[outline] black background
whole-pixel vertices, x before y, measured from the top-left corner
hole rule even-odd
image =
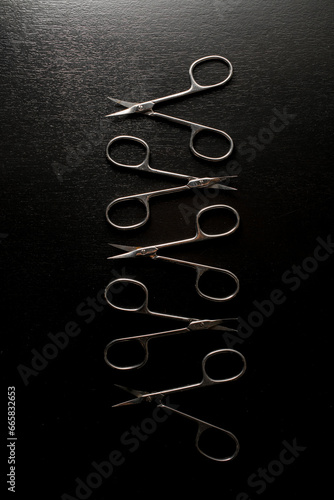
[[[242,491],[252,498],[303,498],[307,492],[317,498],[331,491],[329,453],[333,444],[330,427],[332,360],[333,255],[319,264],[317,270],[307,273],[295,292],[281,275],[313,255],[319,237],[326,241],[333,230],[333,56],[331,32],[334,12],[332,0],[172,1],[2,1],[1,6],[1,81],[2,124],[0,252],[4,270],[2,305],[3,423],[1,433],[3,469],[7,474],[6,427],[7,386],[17,386],[16,497],[59,499],[65,492],[75,498],[76,478],[84,480],[95,470],[92,463],[105,461],[113,450],[120,450],[125,460],[89,497],[103,500],[124,493],[154,496],[166,493],[181,497],[199,492],[235,500]],[[231,158],[240,164],[240,176],[232,183],[239,190],[202,200],[204,204],[229,203],[240,212],[241,224],[234,236],[170,250],[169,255],[229,269],[238,275],[242,287],[236,299],[224,304],[209,303],[195,296],[192,270],[147,260],[108,261],[106,257],[117,254],[107,243],[147,244],[192,236],[193,218],[186,224],[182,212],[182,203],[194,210],[200,201],[192,192],[153,200],[150,224],[131,234],[114,230],[105,221],[104,209],[113,198],[179,184],[169,179],[113,167],[104,156],[107,142],[120,133],[139,136],[150,144],[152,167],[196,175],[223,173],[228,162],[206,163],[193,157],[188,149],[189,129],[141,116],[107,119],[103,116],[119,109],[107,97],[143,101],[187,89],[189,65],[198,58],[213,54],[223,55],[233,63],[234,76],[226,86],[160,106],[167,113],[228,131],[236,146]],[[189,336],[152,341],[150,361],[140,372],[116,372],[103,363],[103,347],[114,338],[177,327],[176,323],[114,310],[98,303],[98,312],[87,305],[117,274],[142,280],[149,288],[151,310],[200,317],[246,317],[255,310],[254,301],[267,300],[274,289],[280,289],[287,299],[246,339],[234,345],[247,357],[247,372],[239,381],[176,395],[169,401],[179,404],[179,409],[232,431],[238,436],[241,448],[237,459],[226,464],[212,462],[199,455],[194,447],[195,425],[175,415],[159,425],[133,453],[120,440],[123,433],[151,418],[154,407],[148,404],[119,408],[111,407],[128,396],[113,385],[117,383],[145,390],[157,390],[200,380],[200,361],[205,353],[228,345],[220,332],[200,332]],[[69,322],[77,322],[81,331],[47,366],[29,377],[25,386],[17,366],[31,367],[32,348],[41,353],[50,340],[47,334],[61,332]],[[249,477],[278,458],[286,440],[306,448],[262,493],[247,483]],[[296,116],[269,138],[265,134],[276,111]],[[250,137],[257,137],[261,151],[249,145]],[[6,477],[0,487],[6,492]]]

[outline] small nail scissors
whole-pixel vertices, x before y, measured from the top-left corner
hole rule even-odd
[[[158,244],[146,247],[126,246],[125,245],[111,244],[114,247],[126,251],[126,253],[107,258],[109,259],[114,259],[136,257],[141,256],[154,255],[159,249],[166,248],[183,244],[221,237],[230,235],[236,231],[240,223],[240,217],[237,211],[231,206],[220,204],[205,207],[196,213],[196,231],[195,236],[187,239],[180,240]],[[235,224],[230,229],[217,233],[210,234],[203,231],[200,225],[200,219],[203,214],[212,210],[221,210],[231,212],[234,216],[236,220]]]
[[[204,240],[228,235],[233,233],[239,225],[240,220],[238,212],[232,207],[225,205],[212,205],[202,209],[197,213],[196,222],[196,233],[194,237],[187,239],[144,247],[139,247],[111,244],[114,247],[125,251],[125,253],[107,258],[112,260],[121,258],[144,257],[149,257],[153,259],[194,268],[196,272],[196,277],[195,288],[197,293],[203,298],[214,301],[221,302],[229,300],[235,297],[239,290],[239,281],[236,275],[230,271],[225,269],[196,263],[179,259],[158,255],[159,249],[186,243]],[[203,231],[200,226],[200,218],[203,213],[214,209],[224,209],[232,212],[236,219],[234,226],[224,232],[216,234],[208,234]],[[206,272],[214,272],[221,273],[228,281],[232,280],[234,283],[234,291],[225,295],[219,297],[210,295],[204,292],[200,288],[200,280]]]
[[[112,341],[105,347],[104,354],[105,361],[110,367],[121,370],[128,370],[136,368],[140,368],[146,364],[149,355],[148,346],[148,341],[154,338],[207,329],[214,330],[237,332],[237,330],[223,325],[222,324],[229,321],[236,321],[238,318],[230,318],[205,320],[174,315],[152,311],[148,308],[148,289],[142,282],[128,278],[118,278],[109,283],[105,290],[105,299],[110,306],[116,309],[131,312],[135,312],[147,314],[154,316],[188,322],[187,326],[177,329],[154,333],[116,339]],[[125,366],[120,366],[113,363],[108,359],[108,351],[118,343],[131,342],[139,342],[144,350],[144,356],[143,360],[136,364]],[[115,304],[109,296],[109,290],[112,294],[112,288],[120,284],[126,285],[131,284],[137,286],[144,290],[145,296],[144,300],[139,306],[131,307],[125,307]]]
[[[142,226],[149,220],[150,212],[149,200],[153,197],[176,193],[191,189],[210,188],[226,190],[235,190],[237,189],[220,183],[237,176],[236,175],[228,176],[197,178],[199,177],[190,176],[174,172],[158,170],[150,167],[149,162],[150,150],[148,144],[143,140],[137,137],[129,136],[118,136],[110,140],[107,146],[106,151],[107,158],[115,165],[122,167],[139,170],[181,179],[187,181],[187,184],[180,186],[123,197],[114,200],[106,207],[106,217],[108,222],[117,229],[125,230],[138,228]],[[116,161],[110,156],[110,147],[116,143],[123,140],[137,142],[145,147],[146,152],[144,160],[140,163],[135,165],[124,164]],[[110,217],[110,211],[115,205],[131,201],[138,201],[142,203],[146,209],[146,213],[143,219],[136,224],[124,225],[120,225],[113,222]]]
[[[113,101],[127,109],[107,115],[107,117],[126,115],[137,113],[142,113],[151,117],[156,117],[171,121],[178,124],[187,126],[191,128],[190,147],[193,154],[203,159],[213,161],[220,161],[226,159],[231,153],[233,149],[233,142],[230,136],[225,132],[221,130],[209,127],[189,121],[153,111],[154,105],[160,103],[216,87],[221,86],[228,82],[232,78],[233,69],[229,60],[219,55],[211,55],[199,59],[192,63],[189,69],[190,84],[190,88],[184,91],[159,98],[144,102],[139,103],[125,101],[108,97]],[[227,139],[229,146],[227,152],[221,156],[217,157],[206,156],[197,151],[194,146],[194,140],[197,134],[204,131],[220,135]],[[210,85],[201,85],[196,82],[193,72],[197,65],[209,60],[219,60],[228,67],[228,74],[225,79],[217,83]]]
[[[136,398],[114,405],[114,407],[136,404],[140,403],[144,401],[151,402],[155,400],[158,406],[168,409],[178,414],[198,423],[198,430],[196,438],[196,447],[199,452],[208,458],[217,461],[228,461],[233,459],[238,454],[239,448],[239,443],[235,435],[224,429],[216,426],[179,411],[172,407],[163,404],[162,399],[169,394],[197,388],[209,386],[230,381],[236,380],[242,376],[246,369],[246,361],[244,356],[238,351],[231,349],[220,349],[209,353],[202,359],[202,380],[197,383],[187,385],[156,392],[145,392],[131,389],[118,385],[118,387],[133,394]],[[230,456],[222,457],[218,457],[210,455],[203,450],[200,446],[200,439],[203,433],[209,429],[216,430],[226,434],[233,439],[235,446],[235,451]],[[230,377],[226,377],[221,379],[214,379],[209,376],[206,369],[206,364],[209,358],[222,354],[227,354],[227,353],[241,357],[242,367],[238,373]]]

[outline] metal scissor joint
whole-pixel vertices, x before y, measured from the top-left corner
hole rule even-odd
[[[210,188],[221,190],[237,191],[235,188],[226,184],[229,179],[237,177],[236,175],[228,175],[213,177],[206,177],[200,178],[175,172],[159,170],[151,167],[149,163],[150,149],[147,143],[141,138],[130,136],[117,136],[110,140],[106,149],[106,156],[110,162],[119,167],[148,172],[185,181],[184,185],[149,192],[131,195],[115,199],[106,207],[106,218],[109,224],[117,229],[128,230],[139,228],[146,224],[150,216],[150,202],[151,198],[173,194],[194,189]],[[135,164],[128,164],[117,161],[113,158],[110,151],[111,147],[118,142],[124,140],[141,144],[145,150],[145,156],[142,162]],[[137,201],[144,205],[146,212],[142,220],[135,224],[121,225],[114,222],[112,218],[112,209],[123,203]]]
[[[236,322],[238,318],[212,319],[201,319],[181,316],[153,311],[148,306],[148,289],[142,282],[128,278],[119,278],[114,280],[106,287],[105,294],[106,301],[112,308],[124,311],[146,314],[157,317],[176,320],[187,323],[185,327],[165,331],[127,337],[115,339],[108,343],[104,351],[104,358],[109,367],[120,370],[130,370],[136,368],[140,368],[145,365],[148,360],[149,355],[148,344],[151,339],[167,336],[181,334],[193,331],[201,330],[205,330],[237,332],[238,330],[225,324],[231,322]],[[113,295],[109,293],[119,283],[136,285],[144,291],[145,297],[142,303],[134,307],[124,307],[113,302]],[[120,344],[128,344],[132,342],[138,342],[143,349],[143,358],[136,364],[121,366],[114,361],[110,361],[110,351]]]
[[[244,373],[246,369],[246,361],[243,355],[239,352],[232,349],[220,349],[209,353],[202,359],[202,380],[196,383],[155,392],[147,392],[135,390],[117,384],[115,385],[137,397],[117,404],[113,407],[131,405],[140,403],[145,401],[150,402],[155,401],[158,406],[169,410],[177,414],[197,423],[198,429],[195,441],[195,446],[200,453],[209,459],[220,462],[224,462],[229,461],[235,458],[239,451],[239,441],[233,433],[227,430],[204,421],[163,403],[163,398],[167,395],[194,389],[232,381],[239,379]],[[241,369],[231,376],[219,379],[215,379],[209,376],[206,369],[206,364],[208,359],[221,354],[228,354],[238,357],[241,362]],[[204,432],[209,429],[217,431],[232,439],[234,446],[234,451],[230,455],[222,456],[214,456],[210,453],[206,452],[202,447],[200,439]]]
[[[189,69],[190,86],[187,90],[148,101],[138,103],[129,102],[109,97],[108,98],[127,109],[106,115],[109,117],[128,115],[135,113],[142,113],[148,116],[155,117],[170,121],[190,128],[191,132],[189,147],[192,153],[196,156],[208,161],[220,161],[226,159],[232,152],[234,146],[231,137],[225,132],[221,130],[206,126],[193,122],[153,111],[154,105],[188,95],[224,85],[229,81],[232,76],[233,70],[232,66],[229,60],[224,57],[217,55],[211,55],[199,59],[193,62]],[[196,80],[194,76],[194,70],[197,65],[209,60],[218,60],[228,67],[228,76],[221,81],[211,85],[200,85]],[[194,141],[198,133],[207,131],[213,134],[217,134],[225,138],[229,147],[226,152],[220,156],[208,156],[201,153],[195,148]]]

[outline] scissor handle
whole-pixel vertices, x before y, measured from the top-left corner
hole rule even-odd
[[[117,278],[109,283],[105,289],[105,299],[109,305],[115,309],[131,312],[147,313],[152,314],[152,313],[148,308],[148,290],[146,286],[141,282],[133,279],[127,278]],[[123,284],[123,287],[129,284],[133,284],[139,286],[145,293],[144,301],[138,306],[134,307],[123,307],[115,304],[110,300],[108,296],[108,292],[116,285],[114,284]]]
[[[207,458],[216,462],[228,462],[236,457],[239,452],[240,447],[239,442],[236,436],[231,432],[206,422],[198,422],[198,429],[196,437],[196,447],[199,452]],[[233,439],[235,446],[234,453],[225,457],[214,456],[204,451],[201,447],[200,443],[200,439],[204,433],[204,431],[212,430],[226,434]]]
[[[215,162],[221,161],[229,157],[233,150],[234,144],[232,138],[225,132],[221,130],[190,122],[188,124],[191,130],[190,141],[189,145],[191,150],[194,155],[202,159]],[[201,153],[196,149],[194,144],[196,136],[202,132],[208,132],[213,134],[217,134],[222,136],[227,140],[229,144],[228,151],[222,155],[217,157],[205,155]]]
[[[106,155],[109,160],[115,165],[127,168],[153,172],[155,172],[155,169],[153,169],[149,166],[149,162],[150,150],[148,144],[142,139],[137,137],[126,135],[121,135],[115,137],[108,142],[106,149]],[[119,162],[112,158],[109,151],[112,144],[123,140],[136,142],[144,146],[145,150],[145,156],[143,161],[137,164],[131,165],[133,164],[126,164]]]
[[[232,207],[228,205],[220,204],[216,204],[218,205],[213,205],[202,208],[196,215],[196,235],[195,240],[202,240],[220,237],[229,235],[235,232],[239,226],[240,222],[240,217],[238,212]],[[236,219],[234,226],[228,230],[218,233],[211,234],[207,233],[201,229],[200,224],[200,217],[205,213],[212,210],[217,210],[219,209],[226,210],[232,212]]]
[[[206,422],[200,421],[198,423],[198,431],[196,437],[196,447],[199,452],[206,457],[212,460],[220,462],[225,462],[233,460],[239,452],[240,445],[238,440],[235,435],[231,432],[219,427],[218,427]],[[223,433],[231,437],[235,444],[235,451],[231,455],[223,457],[214,456],[206,452],[201,448],[200,443],[200,439],[204,433],[209,430],[213,430],[218,432]]]
[[[197,292],[201,297],[211,301],[222,302],[230,300],[236,296],[239,291],[240,285],[239,280],[235,274],[227,270],[219,268],[215,268],[208,266],[200,265],[196,265],[196,280],[195,287]],[[213,296],[203,292],[200,288],[200,279],[205,273],[210,271],[213,272],[221,273],[228,276],[232,278],[235,283],[235,290],[231,293],[224,296]]]
[[[121,230],[128,230],[135,229],[141,227],[146,224],[150,216],[150,211],[149,202],[150,194],[141,194],[139,195],[135,195],[124,197],[118,198],[114,200],[107,206],[106,211],[106,218],[109,224],[115,228]],[[111,220],[110,213],[111,210],[115,205],[127,202],[133,200],[138,201],[144,205],[146,212],[142,220],[137,223],[133,224],[123,225],[117,224]]]
[[[126,135],[120,135],[122,136],[117,136],[110,140],[106,148],[106,156],[114,165],[131,169],[149,172],[156,174],[162,175],[185,180],[189,181],[192,177],[187,175],[175,172],[166,171],[157,169],[150,167],[149,163],[150,149],[148,144],[142,139],[138,137]],[[110,154],[110,146],[116,142],[123,140],[136,142],[144,146],[145,150],[145,156],[142,162],[133,165],[119,162],[112,158]]]
[[[244,373],[246,369],[246,360],[244,356],[240,352],[233,349],[227,348],[216,350],[209,353],[203,358],[202,363],[202,371],[203,377],[202,382],[198,385],[203,386],[213,385],[217,383],[221,383],[236,380],[241,377]],[[225,377],[221,379],[215,379],[209,376],[206,369],[206,365],[209,359],[214,356],[225,353],[232,353],[240,357],[242,361],[242,367],[240,371],[236,374],[230,377]]]
[[[121,370],[125,370],[138,369],[145,365],[148,359],[149,354],[148,349],[148,342],[150,338],[146,338],[145,336],[138,336],[134,337],[120,338],[112,341],[105,347],[104,352],[104,359],[107,364],[111,367],[115,369]],[[135,364],[123,366],[118,365],[115,363],[111,362],[109,358],[108,359],[108,354],[112,347],[116,346],[115,345],[127,342],[132,342],[138,342],[142,346],[144,353],[144,357],[142,360]]]
[[[191,89],[194,91],[198,91],[202,90],[216,87],[221,86],[231,79],[233,73],[233,69],[232,65],[230,61],[224,57],[217,55],[209,55],[211,56],[206,56],[195,61],[191,65],[189,69],[189,73],[191,85]],[[221,81],[215,84],[205,85],[200,85],[196,80],[194,76],[194,70],[197,65],[204,62],[209,60],[219,60],[226,64],[229,70],[227,77]]]
[[[195,442],[196,447],[199,452],[206,457],[212,460],[220,462],[224,462],[229,461],[235,458],[239,451],[239,442],[235,435],[229,431],[204,421],[193,416],[180,411],[174,407],[165,404],[160,401],[161,397],[159,397],[157,405],[160,407],[167,409],[172,412],[184,417],[197,423],[198,429]],[[213,455],[208,453],[202,448],[200,440],[204,433],[209,430],[213,431],[217,431],[218,433],[222,433],[231,437],[234,442],[235,446],[235,451],[230,455],[222,457]]]

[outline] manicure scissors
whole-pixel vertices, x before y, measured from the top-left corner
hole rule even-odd
[[[211,239],[229,235],[235,232],[240,223],[240,217],[237,211],[231,206],[220,204],[205,207],[198,211],[195,224],[196,228],[196,232],[194,236],[190,238],[163,243],[145,247],[130,246],[115,244],[110,244],[111,246],[125,251],[126,253],[110,257],[108,259],[128,258],[142,256],[152,256],[156,254],[159,249],[172,247],[183,244]],[[209,211],[213,211],[214,210],[221,210],[231,212],[234,216],[236,220],[235,224],[230,229],[217,233],[207,233],[202,230],[200,224],[200,219],[203,214]]]
[[[142,282],[128,278],[117,278],[108,284],[105,290],[105,299],[110,306],[116,309],[131,312],[137,312],[163,318],[173,319],[181,321],[187,322],[187,326],[172,330],[142,335],[116,339],[112,341],[105,347],[104,354],[105,361],[110,367],[121,370],[128,370],[136,368],[140,368],[145,365],[149,357],[148,344],[149,340],[160,337],[207,329],[214,330],[237,332],[237,330],[222,324],[229,321],[236,321],[238,318],[215,319],[205,320],[162,313],[150,310],[148,306],[148,289]],[[108,351],[117,344],[131,342],[139,342],[144,351],[144,358],[139,363],[126,366],[120,366],[113,363],[108,359]],[[121,283],[124,285],[128,284],[132,284],[141,288],[145,292],[145,297],[142,303],[136,307],[125,307],[117,305],[109,298],[108,293],[116,285]]]
[[[191,389],[209,386],[230,381],[236,380],[242,376],[246,369],[246,361],[244,356],[238,351],[231,349],[220,349],[209,353],[202,359],[202,380],[196,383],[178,387],[156,392],[147,392],[130,389],[124,386],[116,385],[120,388],[131,393],[136,397],[127,401],[113,405],[115,407],[140,403],[144,401],[151,402],[156,400],[157,406],[168,409],[182,416],[194,421],[198,423],[198,430],[196,438],[196,447],[199,452],[208,458],[217,461],[228,461],[234,459],[239,450],[239,444],[238,440],[234,434],[222,428],[216,426],[175,409],[162,403],[162,400],[166,395]],[[204,432],[209,429],[216,430],[226,434],[233,439],[235,446],[235,450],[232,455],[225,457],[218,457],[210,455],[203,450],[200,446],[200,439]],[[214,379],[209,376],[206,369],[206,364],[209,358],[217,355],[229,353],[240,357],[242,362],[242,367],[240,371],[233,376],[220,379]]]
[[[129,136],[118,136],[110,140],[107,146],[106,151],[107,158],[114,164],[118,166],[127,168],[134,169],[185,180],[187,184],[180,186],[123,197],[118,198],[112,201],[106,208],[106,217],[108,222],[117,229],[125,230],[138,228],[142,226],[149,220],[150,214],[150,209],[149,202],[150,198],[184,191],[189,189],[211,188],[226,190],[235,190],[237,189],[220,183],[227,180],[238,175],[214,177],[215,178],[207,177],[201,178],[168,171],[164,171],[152,168],[149,164],[150,149],[147,143],[143,140],[137,137]],[[115,161],[110,154],[110,147],[117,142],[122,140],[133,141],[143,145],[146,151],[145,158],[141,163],[134,165],[125,164]],[[145,206],[146,213],[143,219],[136,224],[124,225],[118,225],[111,220],[109,212],[116,204],[130,201],[139,201]]]
[[[236,275],[230,271],[225,269],[196,263],[179,259],[158,255],[159,249],[186,243],[204,240],[228,235],[233,233],[239,225],[240,220],[238,212],[232,207],[225,205],[212,205],[202,209],[197,213],[196,222],[196,233],[194,237],[187,239],[144,247],[140,247],[111,244],[114,247],[125,251],[125,253],[107,258],[112,260],[121,258],[144,257],[148,256],[154,260],[159,260],[175,264],[191,267],[196,270],[196,277],[195,288],[197,293],[203,298],[214,301],[221,302],[229,300],[236,296],[239,290],[239,281]],[[216,234],[209,234],[204,232],[200,226],[200,218],[203,213],[215,209],[222,209],[231,211],[234,215],[236,219],[234,226],[224,232]],[[227,279],[231,278],[234,282],[235,290],[220,297],[209,295],[200,289],[200,280],[206,272],[217,272],[222,274]]]
[[[199,59],[193,62],[189,68],[190,88],[184,91],[148,101],[139,103],[125,101],[109,97],[113,101],[127,109],[107,115],[107,117],[126,115],[137,113],[142,113],[151,117],[156,117],[171,121],[178,124],[188,126],[191,130],[190,145],[190,149],[194,155],[203,159],[211,161],[220,161],[226,159],[231,153],[233,149],[233,142],[230,136],[224,131],[182,119],[156,112],[153,109],[155,105],[167,101],[199,92],[212,88],[221,86],[228,82],[232,77],[233,69],[229,60],[219,55],[211,55]],[[229,144],[228,152],[218,157],[207,156],[197,151],[194,146],[194,140],[197,134],[204,131],[220,135],[226,138]],[[226,78],[219,82],[211,85],[201,85],[196,82],[193,72],[197,65],[209,60],[218,60],[228,66],[228,74]]]

